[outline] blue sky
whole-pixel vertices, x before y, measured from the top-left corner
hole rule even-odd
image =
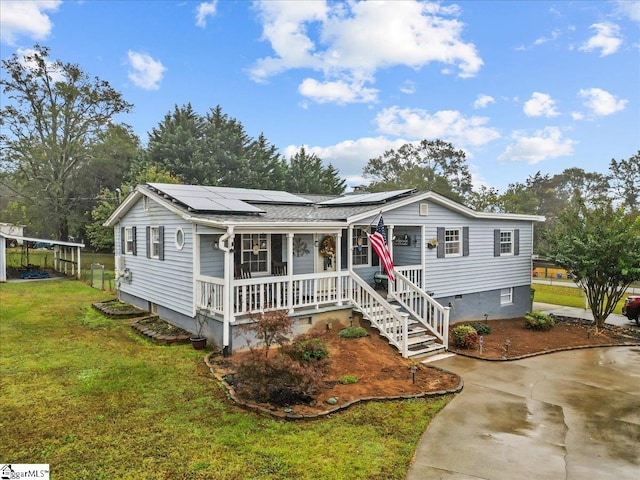
[[[119,119],[131,125],[142,141],[174,106],[189,103],[201,114],[220,104],[224,112],[240,121],[253,138],[261,133],[288,158],[303,145],[339,170],[350,186],[366,183],[361,176],[368,159],[412,141],[442,139],[465,151],[475,185],[488,185],[504,191],[511,182],[523,182],[538,171],[552,175],[572,167],[605,173],[611,158],[628,159],[640,149],[640,1],[492,1],[432,2],[216,1],[0,1],[0,56],[5,59],[38,43],[51,47],[51,58],[76,63],[89,74],[106,80],[134,105],[134,112]]]

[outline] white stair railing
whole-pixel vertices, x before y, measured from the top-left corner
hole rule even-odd
[[[379,330],[381,335],[385,337],[389,342],[399,350],[403,357],[407,358],[409,353],[408,344],[408,325],[407,316],[401,314],[374,289],[360,277],[356,275],[350,275],[348,289],[351,293],[351,300],[353,304],[373,326]]]
[[[395,274],[395,287],[392,293],[393,298],[404,308],[411,314],[413,318],[419,322],[439,339],[446,348],[448,348],[448,342],[449,320],[450,308],[442,306],[435,300],[401,273],[396,271]]]

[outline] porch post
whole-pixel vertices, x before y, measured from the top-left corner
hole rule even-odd
[[[7,256],[6,247],[6,240],[4,236],[0,236],[0,282],[7,282],[6,269],[7,261],[6,254]]]
[[[388,247],[391,259],[393,260],[393,235],[394,225],[389,225],[388,227],[387,242],[387,247]],[[388,286],[388,294],[392,294],[394,292],[395,288],[394,282],[389,281],[387,282]]]
[[[422,270],[421,281],[421,285],[422,290],[426,291],[426,257],[425,253],[426,233],[426,226],[422,224],[421,229],[421,237],[419,242],[421,263]]]
[[[81,247],[77,247],[77,279],[81,279]]]
[[[336,280],[337,284],[337,292],[338,306],[342,306],[343,304],[342,300],[343,296],[343,289],[341,271],[341,260],[342,256],[341,247],[342,243],[341,241],[342,231],[340,228],[336,236],[336,250],[334,256],[334,261],[336,264],[336,270],[337,276]]]
[[[294,233],[288,231],[287,236],[287,293],[288,291],[287,300],[287,306],[289,314],[293,314],[293,304],[294,300],[293,295],[293,245]]]

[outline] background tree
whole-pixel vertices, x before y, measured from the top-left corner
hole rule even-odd
[[[293,157],[290,158],[285,182],[285,187],[288,192],[297,193],[324,194],[340,194],[344,192],[345,186],[345,181],[339,177],[337,170],[330,163],[326,168],[323,164],[321,159],[313,153],[309,154],[303,146]]]
[[[471,208],[477,211],[488,212],[500,212],[502,204],[501,200],[501,196],[498,189],[481,185],[478,189],[471,192],[468,199],[467,205]]]
[[[96,203],[90,213],[91,219],[86,226],[86,234],[93,249],[98,250],[113,251],[114,243],[114,228],[102,226],[104,223],[115,210],[122,201],[133,191],[136,185],[148,182],[165,183],[171,183],[175,184],[180,183],[177,178],[165,171],[160,170],[156,167],[150,167],[146,169],[140,169],[137,164],[130,173],[128,181],[115,189],[103,188],[98,195]]]
[[[554,175],[551,180],[551,184],[553,187],[553,193],[557,198],[554,208],[562,207],[563,208],[570,203],[573,199],[582,198],[587,205],[592,207],[599,204],[606,203],[609,189],[609,182],[606,175],[595,172],[586,172],[580,168],[569,168],[564,170],[561,174]]]
[[[584,201],[580,199],[559,215],[559,220],[548,237],[548,257],[556,264],[566,269],[568,275],[584,290],[594,317],[596,327],[602,326],[630,284],[640,279],[640,217],[625,214],[622,209],[614,209],[610,203],[598,205],[591,209],[586,206]]]
[[[11,173],[13,182],[29,200],[25,205],[36,234],[57,236],[62,239],[68,238],[71,218],[84,213],[83,205],[78,200],[83,197],[82,185],[93,160],[92,151],[102,134],[111,127],[113,116],[130,110],[131,106],[105,81],[96,78],[92,79],[76,65],[49,60],[49,49],[36,44],[33,50],[23,57],[15,53],[8,59],[2,61],[2,68],[6,73],[0,80],[6,100],[0,112],[0,122],[3,128],[0,137],[0,147],[2,151],[2,168]]]
[[[438,140],[423,140],[418,144],[409,143],[402,146],[397,150],[388,150],[383,155],[369,160],[363,171],[363,176],[371,181],[368,188],[372,192],[412,188],[423,190],[431,190],[463,203],[472,191],[471,176],[466,161],[466,154],[461,150],[457,150],[449,143]]]
[[[622,159],[618,161],[612,159],[610,163],[610,170],[611,174],[610,178],[612,190],[614,194],[615,199],[621,201],[623,206],[636,214],[640,213],[640,150],[627,160]]]

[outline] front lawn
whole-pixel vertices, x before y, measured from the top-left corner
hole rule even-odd
[[[417,443],[432,416],[448,402],[449,398],[363,404],[324,420],[300,423],[285,422],[243,411],[227,400],[224,389],[213,380],[203,361],[203,353],[188,346],[157,346],[139,336],[129,326],[129,321],[106,319],[90,307],[91,302],[108,300],[109,296],[78,281],[62,281],[0,284],[0,446],[0,463],[48,463],[55,478],[76,479],[179,479],[403,479]]]

